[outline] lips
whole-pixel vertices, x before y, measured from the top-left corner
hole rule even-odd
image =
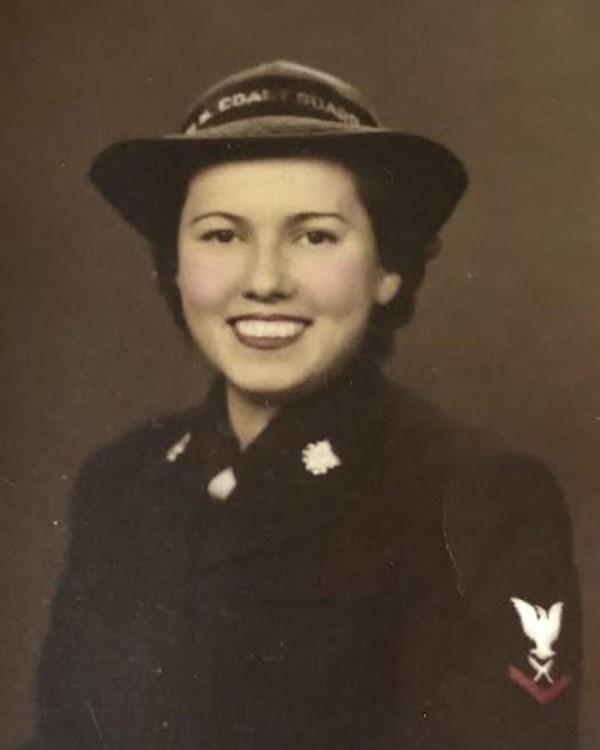
[[[241,343],[252,348],[265,349],[275,349],[285,347],[297,341],[311,324],[310,320],[295,316],[273,315],[243,315],[229,319],[228,322],[237,338]]]

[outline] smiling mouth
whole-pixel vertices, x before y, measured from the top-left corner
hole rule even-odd
[[[246,346],[259,349],[276,349],[288,346],[298,340],[311,324],[309,320],[297,317],[275,315],[271,316],[256,316],[249,315],[232,318],[228,321],[237,339]]]

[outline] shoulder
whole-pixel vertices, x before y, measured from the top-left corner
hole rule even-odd
[[[194,420],[196,409],[191,409],[181,412],[148,420],[138,425],[112,441],[101,446],[90,454],[83,463],[78,477],[77,486],[82,487],[101,481],[117,481],[122,473],[128,474],[134,470],[143,476],[152,470],[157,464],[168,462],[173,454],[171,450],[184,438]]]
[[[171,464],[169,457],[185,437],[194,421],[196,410],[191,409],[167,416],[148,420],[92,452],[81,465],[73,489],[69,513],[69,524],[72,535],[85,537],[93,530],[96,534],[100,528],[108,528],[142,518],[160,487],[160,479]]]
[[[447,415],[440,409],[416,395],[392,385],[393,415],[393,451],[409,452],[415,470],[425,473],[438,483],[439,500],[445,545],[464,586],[474,586],[504,554],[516,561],[520,557],[524,566],[536,556],[539,566],[560,564],[569,565],[572,557],[571,528],[570,516],[561,488],[553,471],[540,460],[494,436],[488,435]]]
[[[390,429],[390,448],[394,453],[404,456],[414,467],[416,471],[434,471],[439,474],[448,477],[465,466],[483,462],[490,457],[502,454],[509,449],[503,441],[453,417],[439,407],[417,394],[391,381],[388,390],[388,417]]]
[[[472,487],[485,492],[488,507],[494,504],[494,497],[509,494],[518,485],[531,490],[528,494],[534,501],[541,489],[544,496],[556,497],[557,485],[554,475],[544,463],[529,453],[492,434],[488,434],[474,426],[456,419],[442,409],[409,390],[392,383],[390,387],[390,400],[391,444],[395,451],[401,446],[411,451],[411,456],[417,465],[430,468],[435,465],[449,488],[457,494]]]

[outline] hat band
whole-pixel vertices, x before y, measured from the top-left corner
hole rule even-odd
[[[262,82],[254,80],[252,87],[233,86],[228,90],[223,90],[200,102],[186,119],[182,131],[191,136],[204,128],[254,117],[274,116],[307,117],[321,120],[338,122],[350,125],[378,126],[377,120],[365,108],[325,86],[320,86],[313,83],[286,78],[277,80],[269,79]]]

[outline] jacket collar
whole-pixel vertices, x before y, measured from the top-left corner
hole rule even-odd
[[[284,407],[249,447],[241,452],[228,424],[223,382],[216,382],[202,406],[191,419],[189,446],[171,470],[193,475],[200,492],[195,501],[212,508],[201,546],[202,564],[208,566],[283,543],[292,537],[311,534],[364,498],[366,485],[380,477],[389,421],[390,405],[389,384],[374,365],[359,360],[354,362],[341,374],[319,390]],[[231,465],[237,480],[236,488],[226,501],[217,503],[209,498],[206,487],[213,475]],[[306,451],[319,444],[329,468],[322,473],[314,473],[315,461],[306,465]],[[331,455],[338,459],[332,467]]]

